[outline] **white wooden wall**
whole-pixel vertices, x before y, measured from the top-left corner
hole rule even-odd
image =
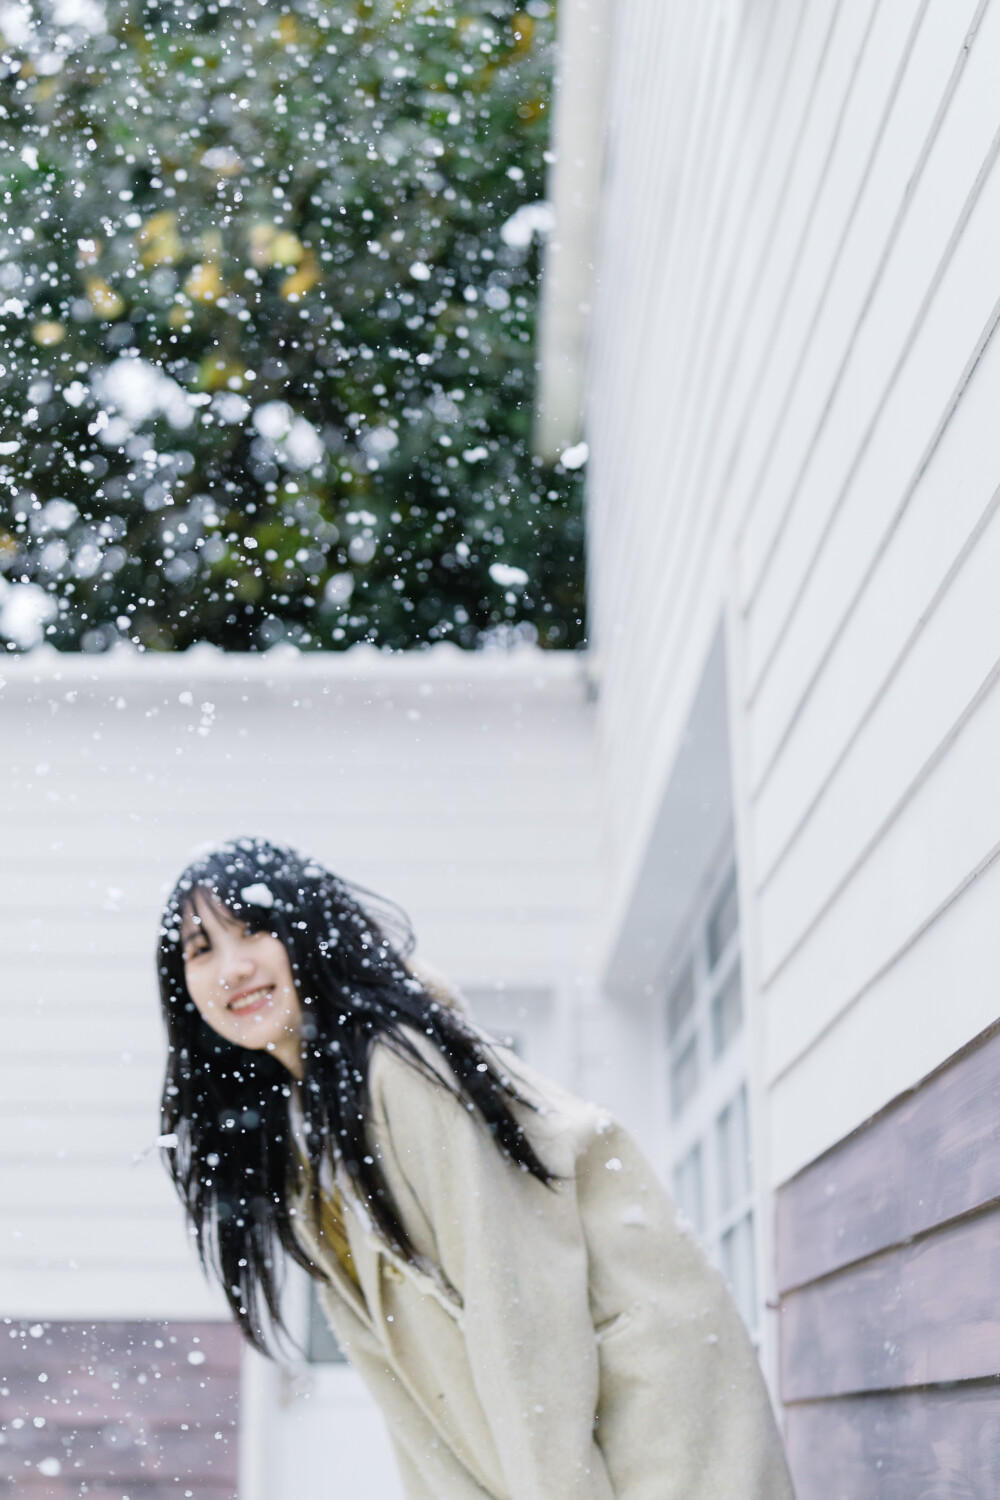
[[[592,604],[602,750],[612,785],[612,943],[636,897],[636,880],[716,621],[727,618],[738,826],[749,959],[770,1135],[770,1181],[781,1182],[997,1018],[1000,947],[1000,687],[1000,518],[1000,347],[994,333],[1000,311],[1000,3],[978,0],[619,0],[616,10],[589,391]]]
[[[61,658],[41,652],[0,665],[0,951],[3,955],[0,997],[0,1311],[8,1315],[85,1318],[192,1317],[223,1313],[195,1266],[178,1208],[156,1155],[134,1160],[155,1137],[163,1056],[153,957],[161,899],[197,845],[250,831],[307,847],[340,873],[402,902],[415,922],[422,957],[470,989],[485,1020],[532,1032],[532,1060],[566,1082],[574,1082],[576,1006],[590,991],[599,876],[591,722],[576,657],[529,652],[494,657],[437,649],[393,659],[359,650],[339,657],[222,657],[208,649],[174,657]]]

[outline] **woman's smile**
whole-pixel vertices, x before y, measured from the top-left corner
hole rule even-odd
[[[301,1076],[301,1008],[286,948],[272,932],[252,930],[235,912],[213,900],[208,892],[197,891],[185,910],[180,932],[186,983],[190,997],[206,1023],[219,1035],[240,1046],[272,1052],[296,1078]]]
[[[273,992],[272,986],[261,986],[248,991],[242,991],[226,1002],[228,1010],[241,1014],[257,1013],[270,1004]]]

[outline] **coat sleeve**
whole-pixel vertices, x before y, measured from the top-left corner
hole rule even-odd
[[[588,1256],[572,1178],[549,1188],[504,1159],[481,1120],[451,1093],[397,1059],[383,1073],[383,1085],[373,1099],[375,1136],[391,1191],[404,1186],[396,1200],[414,1199],[431,1234],[438,1264],[462,1299],[464,1335],[478,1400],[488,1421],[512,1500],[614,1500],[614,1492],[594,1431],[599,1389],[598,1355],[588,1295]]]

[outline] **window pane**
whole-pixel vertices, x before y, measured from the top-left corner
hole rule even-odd
[[[720,1260],[722,1273],[730,1289],[737,1307],[749,1330],[755,1329],[757,1315],[755,1261],[752,1213],[748,1213],[722,1237],[720,1244]]]
[[[345,1357],[328,1323],[318,1298],[316,1282],[311,1280],[309,1286],[307,1356],[310,1363],[346,1363]]]
[[[668,1041],[673,1042],[682,1024],[693,1008],[695,997],[694,975],[692,965],[689,961],[670,994],[667,1010],[668,1026]]]
[[[716,901],[709,918],[708,927],[708,956],[710,968],[714,968],[720,958],[727,948],[738,927],[739,918],[736,873],[735,866],[730,871]]]
[[[704,1201],[701,1146],[698,1142],[675,1168],[673,1177],[675,1204],[700,1237],[704,1232]]]
[[[742,1026],[743,1016],[741,971],[738,963],[712,1001],[711,1014],[713,1057],[719,1059]]]
[[[674,1119],[678,1118],[697,1091],[699,1082],[699,1065],[696,1035],[688,1043],[673,1062],[671,1069],[671,1111]]]
[[[738,1205],[752,1190],[752,1179],[746,1087],[742,1086],[739,1092],[719,1115],[716,1124],[717,1170],[720,1214],[725,1215]]]

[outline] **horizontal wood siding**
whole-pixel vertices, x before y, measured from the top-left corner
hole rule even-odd
[[[805,1404],[788,1409],[786,1431],[789,1456],[797,1481],[800,1500],[921,1500],[994,1500],[997,1492],[997,1456],[1000,1451],[1000,1383],[992,1381],[940,1390],[856,1397],[828,1403]]]
[[[82,1495],[150,1500],[237,1500],[240,1342],[235,1326],[213,1323],[121,1322],[32,1322],[0,1319],[0,1495],[27,1500],[75,1500]]]
[[[811,1166],[780,1191],[777,1200],[779,1290],[788,1291],[896,1246],[1000,1199],[1000,1032],[995,1032]]]
[[[792,1401],[1000,1375],[1000,1213],[990,1212],[949,1227],[837,1274],[820,1284],[799,1289],[783,1298],[783,1395]]]
[[[782,1188],[778,1195],[778,1279],[781,1297],[781,1388],[800,1500],[838,1495],[993,1495],[1000,1456],[1000,1032],[992,1030]],[[865,1466],[882,1464],[890,1489],[850,1488]]]

